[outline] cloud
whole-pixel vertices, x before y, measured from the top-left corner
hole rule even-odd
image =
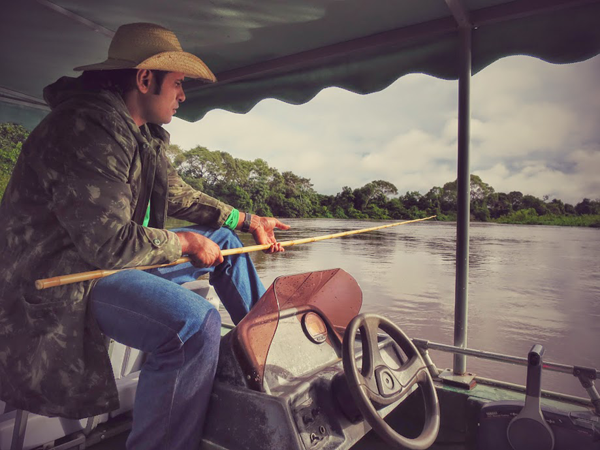
[[[523,161],[518,170],[510,170],[504,164],[499,163],[488,169],[477,171],[478,175],[498,192],[508,192],[516,190],[542,198],[546,194],[550,199],[558,198],[568,203],[576,204],[584,198],[600,199],[600,180],[597,175],[600,171],[600,149],[592,150],[577,150],[569,154],[567,159],[574,167],[571,173],[555,169],[546,164],[535,161]],[[519,185],[519,189],[514,188]]]
[[[446,182],[455,178],[456,158],[455,148],[451,140],[424,132],[423,130],[415,129],[403,134],[396,136],[386,143],[379,152],[369,154],[362,158],[360,167],[369,174],[371,179],[382,179],[387,180],[395,184],[401,192],[411,190],[427,191],[435,184],[440,184],[440,180],[447,176]]]
[[[244,116],[218,110],[211,112],[201,121],[192,125],[176,119],[168,126],[173,142],[186,149],[199,145],[228,152],[236,157],[250,160],[261,158],[280,171],[290,170],[311,180],[318,193],[335,194],[344,186],[359,187],[375,179],[382,179],[394,183],[400,191],[417,190],[423,193],[456,178],[457,130],[457,83],[414,74],[400,79],[384,91],[364,96],[333,88],[322,91],[309,104],[294,106],[270,99],[264,100]],[[521,56],[501,59],[472,78],[471,170],[498,191],[520,191],[538,196],[549,195],[576,203],[584,197],[600,198],[600,187],[597,181],[600,147],[600,93],[597,81],[600,70],[600,57],[581,63],[564,66],[553,65],[528,57]]]
[[[574,115],[556,105],[540,102],[535,104],[523,105],[517,109],[498,116],[472,120],[471,127],[471,140],[474,156],[490,159],[497,158],[518,157],[535,151],[547,151],[551,152],[561,150],[564,143],[568,141],[577,121]]]

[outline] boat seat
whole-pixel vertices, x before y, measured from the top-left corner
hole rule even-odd
[[[114,374],[119,395],[120,407],[116,410],[94,417],[76,420],[54,417],[48,417],[35,414],[27,414],[24,419],[26,423],[25,432],[22,449],[32,449],[76,432],[82,432],[87,435],[100,424],[105,422],[112,418],[132,410],[141,366],[145,355],[140,351],[116,342],[107,338]],[[23,416],[21,411],[13,408],[0,401],[0,450],[11,450],[11,443],[13,439],[13,430]],[[18,446],[16,450],[22,450]]]
[[[13,408],[0,401],[0,450],[27,450],[37,448],[73,433],[80,432],[86,435],[95,429],[98,425],[132,410],[141,367],[145,359],[145,354],[137,349],[126,346],[107,337],[106,342],[117,386],[120,404],[119,408],[108,413],[93,417],[77,420],[54,417],[48,417],[24,412]],[[205,298],[218,308],[219,302],[218,298],[206,279],[201,279],[181,285],[197,293]],[[26,422],[22,447],[11,448],[15,426],[19,427],[22,422]]]

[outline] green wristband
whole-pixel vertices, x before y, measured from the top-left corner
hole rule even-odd
[[[238,210],[234,208],[226,220],[224,224],[224,226],[232,230],[235,230],[237,226],[239,219],[239,212]]]
[[[147,228],[150,220],[150,213],[151,209],[150,205],[150,201],[149,200],[147,210],[142,225]]]

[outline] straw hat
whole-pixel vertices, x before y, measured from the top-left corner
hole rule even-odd
[[[73,68],[76,71],[105,70],[127,69],[129,68],[162,70],[172,72],[181,72],[191,78],[201,78],[208,81],[215,82],[216,78],[202,60],[190,53],[184,52],[177,38],[173,32],[158,25],[147,23],[131,23],[118,28],[111,42],[108,52],[108,59],[101,63]]]

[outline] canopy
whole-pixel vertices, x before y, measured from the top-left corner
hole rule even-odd
[[[219,108],[243,114],[264,98],[275,98],[293,104],[306,103],[325,87],[336,86],[362,94],[380,91],[405,74],[422,73],[446,79],[458,78],[458,26],[472,27],[472,66],[475,73],[503,56],[521,54],[530,55],[554,63],[570,63],[590,58],[600,53],[600,0],[277,0],[212,2],[203,0],[105,0],[101,2],[74,0],[22,0],[4,3],[0,17],[2,69],[0,73],[0,121],[17,122],[32,127],[49,111],[42,100],[42,88],[64,75],[78,76],[71,69],[79,65],[104,61],[112,34],[121,24],[141,21],[157,23],[176,31],[184,49],[202,57],[220,80],[211,86],[192,81],[186,83],[187,100],[179,109],[179,117],[191,121],[200,120],[208,111]]]

